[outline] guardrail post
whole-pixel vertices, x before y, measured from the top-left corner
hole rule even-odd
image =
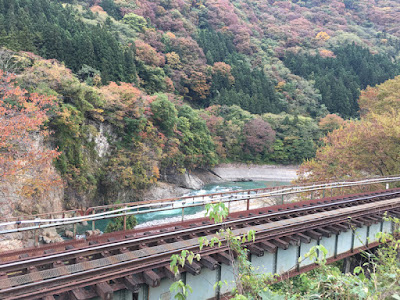
[[[284,195],[282,192],[281,199],[281,203],[283,206],[284,202]]]
[[[123,230],[126,231],[127,225],[127,220],[126,211],[124,210],[123,225]]]
[[[77,229],[77,223],[74,223],[73,226],[73,233],[74,237],[72,238],[76,239]],[[76,217],[76,212],[74,212],[73,216]]]
[[[183,223],[184,219],[184,208],[182,205],[182,216],[181,220]]]
[[[34,246],[37,247],[39,246],[39,242],[38,233],[37,229],[34,229],[34,239],[35,243],[34,241]]]
[[[36,223],[35,221],[35,225],[39,227],[38,229],[34,229],[34,246],[37,247],[39,246],[39,237],[38,232],[39,234],[38,230],[40,229],[40,222],[38,222]],[[35,220],[37,220],[40,218],[36,217]]]
[[[247,210],[249,210],[250,206],[250,191],[248,191],[247,194],[248,194],[247,203]]]
[[[92,229],[94,232],[95,228],[95,220],[92,220]],[[93,208],[92,214],[94,215],[95,214],[95,210]]]

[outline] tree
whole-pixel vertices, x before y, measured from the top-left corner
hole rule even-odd
[[[301,181],[322,181],[334,179],[365,177],[366,174],[383,176],[398,174],[400,171],[400,164],[398,163],[400,158],[400,114],[389,113],[384,115],[370,115],[375,119],[348,122],[342,127],[332,132],[323,140],[324,146],[318,150],[315,158],[303,164],[300,169],[301,175]]]
[[[147,25],[147,23],[146,19],[133,13],[128,13],[130,14],[127,14],[123,17],[122,22],[129,25],[134,31],[139,32],[143,32]]]
[[[262,119],[257,118],[252,120],[245,124],[243,131],[245,138],[245,148],[249,151],[254,154],[260,154],[266,151],[271,151],[275,138],[275,131],[272,129],[270,124]]]
[[[339,116],[335,114],[329,114],[323,118],[321,118],[318,124],[318,125],[320,128],[325,134],[339,128],[343,125],[345,121]]]
[[[173,103],[169,101],[165,94],[159,94],[156,100],[151,103],[151,108],[153,115],[153,119],[156,125],[163,131],[168,135],[171,135],[175,131],[177,122],[177,115],[178,113]]]
[[[58,158],[59,151],[49,149],[41,145],[41,141],[50,133],[43,129],[44,123],[48,120],[47,113],[55,108],[55,98],[34,93],[30,94],[13,83],[14,76],[10,75],[6,75],[0,69],[0,183],[3,193],[6,184],[12,184],[17,182],[22,185],[21,193],[25,196],[32,196],[35,194],[39,194],[50,187],[51,185],[60,183],[53,173],[49,172],[53,159]]]
[[[388,80],[382,84],[375,87],[367,87],[366,90],[362,91],[360,97],[359,102],[361,113],[365,116],[369,112],[373,112],[379,114],[383,114],[388,111],[393,110],[400,112],[400,100],[399,96],[400,86],[400,76],[393,78],[395,79]]]
[[[326,41],[330,39],[330,37],[326,32],[322,31],[318,33],[315,38],[317,39],[315,40],[322,41]]]
[[[364,112],[360,121],[348,121],[341,127],[328,134],[323,140],[324,145],[318,150],[315,159],[305,162],[300,169],[300,181],[304,182],[363,177],[367,175],[392,175],[400,173],[400,115],[398,103],[398,96],[400,76],[373,88],[368,88],[362,95],[359,101]]]
[[[110,220],[106,227],[105,232],[107,233],[124,230],[124,217],[118,217]],[[130,230],[134,228],[137,224],[137,220],[135,216],[134,215],[130,215],[126,217],[126,230]]]
[[[166,54],[167,64],[172,67],[170,68],[176,69],[180,69],[182,67],[179,55],[177,53],[173,52]]]

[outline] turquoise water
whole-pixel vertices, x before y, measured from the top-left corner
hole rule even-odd
[[[183,196],[194,196],[225,192],[240,190],[261,188],[277,186],[286,185],[291,184],[288,182],[254,181],[247,182],[227,182],[215,184],[211,184],[205,185],[202,189],[193,191]],[[161,212],[142,214],[136,216],[139,225],[140,224],[152,221],[164,219],[170,217],[177,217],[182,215],[182,210],[180,207],[179,209],[169,210]],[[184,211],[185,216],[188,215],[194,214],[205,209],[202,205],[197,207],[193,207],[185,208]]]
[[[210,184],[206,185],[201,189],[192,191],[184,196],[190,196],[205,195],[209,194],[233,191],[251,189],[288,185],[290,184],[290,182],[272,181],[249,181],[247,182],[227,182],[215,184]],[[174,217],[178,217],[182,215],[182,209],[180,208],[158,212],[148,213],[135,215],[139,224],[142,224],[148,222],[166,219]],[[204,210],[204,206],[199,206],[197,207],[193,207],[185,208],[184,211],[185,216],[194,214],[200,211]],[[104,231],[106,227],[109,220],[100,220],[95,222],[95,228]],[[83,233],[84,231],[92,228],[90,221],[88,226],[78,226],[78,232]]]

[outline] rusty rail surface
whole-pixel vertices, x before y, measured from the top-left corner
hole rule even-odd
[[[252,230],[256,230],[256,242],[248,247],[251,252],[274,251],[278,248],[284,248],[296,242],[320,238],[329,234],[347,230],[353,226],[357,227],[378,222],[386,210],[396,216],[400,216],[400,199],[396,199],[400,194],[399,189],[366,195],[360,195],[338,199],[326,199],[296,203],[244,212],[231,216],[230,219],[220,224],[211,224],[202,219],[195,223],[196,227],[177,228],[171,225],[160,227],[157,232],[144,232],[140,235],[129,235],[123,240],[88,246],[80,249],[71,249],[63,253],[48,254],[42,257],[21,257],[15,261],[3,262],[0,266],[0,299],[35,299],[67,292],[73,289],[94,285],[102,293],[102,286],[97,286],[99,282],[112,280],[117,281],[122,280],[124,286],[132,290],[140,281],[153,285],[159,284],[160,276],[152,270],[161,268],[166,276],[172,276],[168,266],[170,256],[184,249],[199,252],[198,237],[203,236],[210,238],[222,227],[231,227],[234,234],[240,235]],[[212,261],[227,263],[225,252],[226,246],[223,240],[220,248],[205,248],[200,252],[205,261],[199,261],[203,266],[210,267]],[[197,273],[196,268],[187,266],[185,271]],[[130,275],[139,274],[140,280]]]

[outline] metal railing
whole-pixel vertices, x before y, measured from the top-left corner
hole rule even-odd
[[[360,180],[318,183],[309,185],[286,186],[233,191],[227,192],[159,200],[153,200],[120,204],[92,207],[85,210],[74,210],[13,218],[6,221],[0,221],[0,234],[7,234],[47,228],[51,228],[63,226],[73,226],[74,236],[76,235],[76,227],[79,223],[92,221],[92,229],[95,229],[95,222],[99,220],[110,219],[120,217],[124,218],[124,226],[126,223],[126,218],[131,215],[147,214],[179,209],[182,211],[180,220],[185,220],[185,208],[202,207],[209,203],[216,203],[221,202],[226,203],[230,211],[239,210],[250,210],[253,204],[264,207],[276,204],[282,204],[295,201],[294,195],[298,195],[296,200],[303,199],[314,199],[318,197],[332,197],[337,194],[354,193],[356,188],[359,191],[373,190],[389,188],[391,183],[400,182],[400,175],[394,176],[370,178]],[[233,208],[233,204],[240,204]]]

